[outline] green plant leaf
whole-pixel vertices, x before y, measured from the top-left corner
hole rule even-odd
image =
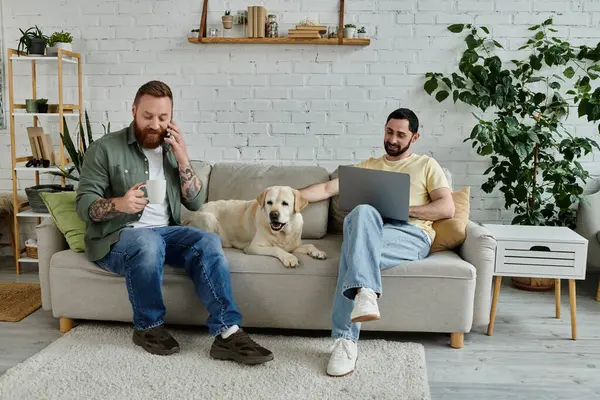
[[[533,31],[539,29],[540,27],[540,25],[535,25],[528,28],[529,31]]]
[[[560,90],[561,86],[560,83],[556,82],[551,82],[549,86],[553,89],[558,90]]]
[[[449,96],[449,92],[445,90],[441,90],[439,91],[438,91],[435,97],[438,102],[442,102],[443,101]]]
[[[542,93],[536,93],[534,96],[533,100],[536,105],[538,105],[542,103],[546,98],[546,95]]]
[[[454,90],[453,93],[453,102],[456,103],[459,98],[459,92],[458,90]]]
[[[451,90],[453,85],[451,80],[449,78],[445,77],[442,80],[447,86],[449,90]]]
[[[541,31],[539,32],[535,35],[535,39],[538,40],[540,40],[544,38],[545,36],[544,32]]]
[[[438,88],[438,84],[437,79],[433,78],[432,78],[424,83],[424,90],[430,95]]]
[[[553,18],[550,18],[546,20],[542,23],[542,27],[543,26],[551,25],[553,22]]]
[[[563,72],[564,76],[570,79],[575,75],[575,72],[573,68],[569,66]]]
[[[458,33],[462,32],[465,27],[465,25],[463,24],[453,24],[447,27],[448,30],[454,33]]]
[[[585,98],[580,101],[578,108],[578,115],[580,118],[588,113],[588,99]]]
[[[483,156],[486,156],[492,153],[493,152],[493,148],[491,144],[490,146],[489,144],[485,146],[480,150],[479,154]]]
[[[471,34],[467,36],[465,40],[469,49],[474,49],[478,46],[478,42],[477,41],[472,34]]]
[[[479,28],[481,29],[487,34],[491,33],[490,32],[489,30],[486,26],[483,26]]]
[[[493,40],[494,45],[499,48],[502,48],[503,50],[503,47],[500,43],[495,40]]]

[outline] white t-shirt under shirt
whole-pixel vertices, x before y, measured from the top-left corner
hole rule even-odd
[[[153,227],[168,226],[170,219],[170,211],[167,199],[166,192],[162,204],[147,204],[139,221],[132,223],[131,226],[135,228],[142,227]],[[142,148],[143,151],[148,161],[149,169],[148,179],[165,179],[163,163],[163,146],[159,146],[155,149],[150,149]]]

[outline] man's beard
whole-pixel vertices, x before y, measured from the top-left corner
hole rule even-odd
[[[395,146],[397,147],[392,146],[387,140],[384,144],[385,149],[387,154],[391,157],[397,157],[405,153],[409,148],[411,144],[410,140],[409,142],[405,147]]]
[[[134,124],[134,130],[135,136],[138,142],[145,148],[151,149],[155,149],[163,143],[166,134],[166,130],[155,130],[151,128],[140,128],[136,121]]]

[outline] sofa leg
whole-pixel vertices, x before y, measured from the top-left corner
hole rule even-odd
[[[599,301],[600,303],[600,280],[599,282],[597,291],[596,300],[597,301]]]
[[[456,333],[451,333],[450,344],[451,348],[459,349],[463,347],[464,345],[464,333],[458,333],[454,332]]]
[[[73,325],[73,320],[69,318],[61,317],[60,320],[60,332],[62,333],[66,333],[70,331],[72,329]]]

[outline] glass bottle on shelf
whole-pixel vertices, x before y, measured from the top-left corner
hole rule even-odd
[[[267,32],[266,37],[271,38],[275,38],[279,37],[278,31],[278,27],[277,16],[273,14],[269,14],[268,17],[267,28]]]

